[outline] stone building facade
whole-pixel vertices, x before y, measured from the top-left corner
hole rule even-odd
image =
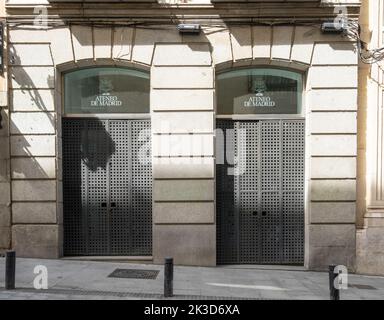
[[[149,112],[141,118],[136,115],[131,118],[150,120],[152,153],[151,218],[151,255],[134,254],[133,259],[147,259],[160,264],[165,256],[173,256],[177,264],[213,266],[217,264],[219,254],[232,250],[230,246],[219,249],[219,242],[232,237],[218,227],[220,201],[216,143],[218,139],[216,128],[220,121],[229,120],[241,124],[257,123],[271,127],[275,122],[284,127],[286,119],[303,122],[303,173],[302,180],[303,234],[293,240],[303,251],[302,265],[310,269],[324,269],[331,263],[342,264],[355,271],[358,257],[364,254],[372,239],[381,238],[381,229],[356,230],[362,223],[362,216],[356,205],[357,157],[361,146],[357,144],[358,122],[358,86],[359,64],[356,42],[340,34],[323,34],[320,29],[321,21],[336,18],[335,6],[341,1],[318,0],[304,1],[301,6],[295,1],[270,2],[262,1],[181,1],[177,3],[159,3],[155,1],[108,1],[95,3],[40,0],[33,1],[9,0],[6,5],[7,33],[7,75],[8,100],[3,111],[3,128],[0,132],[1,160],[0,228],[2,248],[14,247],[19,256],[57,258],[65,255],[65,184],[63,147],[67,135],[63,131],[64,122],[76,117],[66,112],[66,74],[92,68],[123,68],[149,74]],[[293,115],[275,114],[220,113],[219,82],[225,72],[244,70],[263,70],[265,75],[288,72],[299,76],[302,89],[302,109]],[[243,240],[262,246],[267,234],[256,240],[249,231],[238,229],[236,235],[239,248]],[[197,35],[179,33],[177,23],[199,23],[202,31]],[[343,1],[349,19],[359,19],[360,1]],[[365,222],[376,220],[380,212],[365,213]],[[275,201],[284,215],[285,196]],[[120,116],[104,115],[96,118],[107,122]],[[252,245],[244,249],[252,257]],[[356,233],[360,242],[356,252]],[[382,272],[382,265],[373,272]],[[248,232],[245,240],[241,237],[244,232]],[[268,216],[268,209],[260,209]],[[242,210],[240,197],[238,210]]]
[[[383,241],[384,231],[383,227],[384,193],[383,185],[384,181],[383,170],[384,161],[383,136],[384,121],[383,106],[383,61],[371,64],[360,63],[359,72],[359,112],[358,116],[359,122],[358,133],[358,185],[357,192],[358,196],[357,207],[357,271],[361,273],[378,274],[384,274],[384,262]],[[368,1],[363,3],[361,10],[360,22],[363,31],[362,38],[368,44],[369,50],[383,47],[384,1]]]

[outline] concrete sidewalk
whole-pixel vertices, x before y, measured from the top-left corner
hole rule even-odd
[[[29,259],[18,258],[16,269],[16,290],[4,291],[5,258],[0,258],[0,300],[7,299],[140,299],[163,299],[163,265],[85,261]],[[256,266],[224,266],[208,268],[202,267],[182,267],[176,266],[174,272],[174,299],[329,299],[328,274],[324,272],[310,272],[298,267]],[[384,299],[384,277],[363,276],[350,274],[348,279],[350,288],[341,292],[341,299]],[[159,270],[156,280],[142,279],[112,278],[108,276],[117,268],[124,269]],[[35,265],[45,265],[48,270],[48,290],[37,290],[33,288],[33,281],[36,276],[33,272]]]

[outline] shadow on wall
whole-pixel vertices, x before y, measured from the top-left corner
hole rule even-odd
[[[54,133],[56,127],[55,116],[51,113],[52,109],[45,105],[45,101],[37,89],[38,87],[30,76],[20,64],[21,61],[13,46],[10,46],[9,59],[10,89],[10,94],[11,98],[10,109],[11,113],[10,120],[11,148],[11,155],[19,158],[14,158],[12,168],[12,179],[20,179],[51,178],[55,177],[55,172],[54,165],[47,165],[47,159],[39,158],[33,158],[36,157],[50,155],[55,156],[55,147],[54,143],[49,143],[50,137],[34,136],[35,133],[41,133],[39,129],[44,126]],[[21,98],[22,109],[15,109],[14,106],[16,95]],[[51,76],[46,79],[47,87],[52,87],[54,79]],[[52,94],[49,88],[42,91]],[[28,111],[42,111],[32,113]],[[27,108],[31,105],[31,109]],[[40,141],[41,145],[37,145]]]
[[[46,106],[43,98],[37,89],[40,89],[41,86],[35,84],[33,80],[30,76],[21,65],[21,60],[13,46],[10,46],[9,52],[9,56],[10,72],[12,78],[11,81],[11,86],[13,90],[20,90],[24,93],[28,95],[33,103],[39,110],[39,111],[46,112],[50,111],[50,107]],[[46,81],[46,85],[42,88],[54,88],[54,75],[49,75]],[[55,126],[55,118],[51,114],[47,113],[52,126]],[[12,83],[16,83],[18,85],[14,88]]]
[[[38,156],[48,156],[55,157],[57,156],[55,137],[61,124],[56,122],[56,114],[54,106],[53,87],[54,89],[54,76],[48,75],[45,85],[37,84],[26,71],[24,67],[20,66],[20,58],[13,47],[10,47],[11,70],[10,74],[12,78],[13,87],[11,91],[12,100],[11,107],[12,112],[11,116],[10,127],[12,138],[12,155],[23,158],[14,159],[14,162],[20,162],[20,165],[13,165],[13,170],[12,174],[14,179],[37,179],[55,178],[55,165],[48,165],[45,159]],[[81,158],[91,171],[95,171],[99,168],[105,168],[111,155],[114,153],[114,143],[104,127],[104,123],[96,121],[92,121],[92,127],[87,132],[87,143],[82,143],[79,152]],[[14,108],[15,98],[17,94],[19,100],[18,104],[23,104],[22,109]],[[101,145],[109,145],[109,152],[101,151]],[[31,109],[27,108],[31,105]]]

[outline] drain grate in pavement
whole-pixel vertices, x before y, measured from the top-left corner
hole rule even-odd
[[[156,279],[159,272],[159,270],[150,270],[130,269],[116,269],[107,277],[121,278],[142,279]]]
[[[357,284],[348,284],[348,287],[359,289],[366,290],[376,290],[378,289],[374,287],[369,285]]]

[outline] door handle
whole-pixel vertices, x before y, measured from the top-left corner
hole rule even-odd
[[[106,208],[107,207],[107,203],[106,202],[102,202],[101,205],[102,208]]]
[[[258,211],[253,211],[252,214],[253,216],[257,216],[258,215]]]
[[[116,203],[115,202],[111,202],[111,208],[115,208],[116,207]]]

